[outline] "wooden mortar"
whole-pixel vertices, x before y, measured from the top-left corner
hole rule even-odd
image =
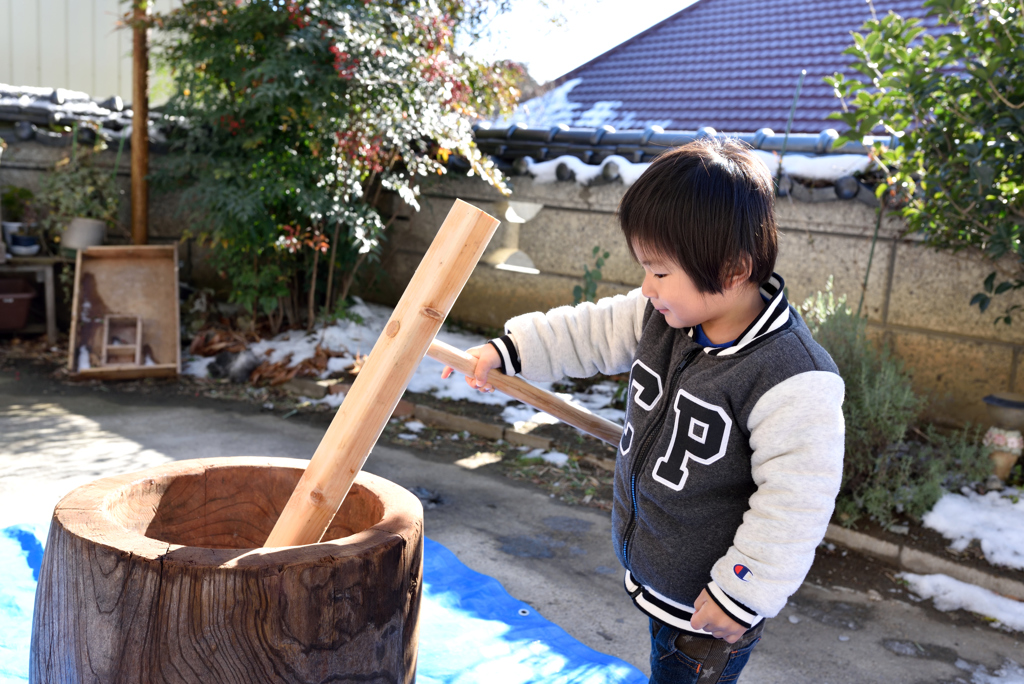
[[[410,492],[381,478],[360,471],[342,507],[319,544],[279,548],[261,548],[309,462],[295,459],[239,457],[182,461],[131,474],[98,480],[73,490],[55,507],[36,595],[30,661],[30,682],[40,684],[71,682],[322,682],[327,681],[414,682],[422,572],[422,505]]]

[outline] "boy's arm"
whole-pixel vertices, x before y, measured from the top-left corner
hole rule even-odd
[[[545,313],[536,312],[516,317],[505,323],[506,335],[491,342],[500,355],[502,371],[508,375],[522,374],[525,378],[536,381],[555,381],[565,377],[588,377],[597,373],[613,374],[629,370],[642,329],[643,315],[648,301],[638,289],[627,294],[602,299],[597,302],[555,308]]]
[[[843,380],[836,372],[812,371],[793,376],[765,393],[752,410],[748,420],[753,478],[758,489],[750,498],[750,507],[735,535],[732,548],[714,565],[708,591],[712,599],[737,622],[751,627],[764,617],[775,617],[803,581],[814,559],[815,550],[824,537],[841,483],[845,426],[841,408],[844,394]]]

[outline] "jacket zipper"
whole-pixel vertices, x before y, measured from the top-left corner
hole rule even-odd
[[[662,421],[668,407],[672,402],[670,397],[666,397],[666,401],[662,405],[656,420],[652,422],[649,431],[644,437],[636,454],[631,471],[630,481],[631,507],[631,515],[623,539],[623,559],[628,569],[629,563],[628,551],[630,538],[635,529],[637,521],[637,506],[636,483],[648,455],[646,452],[655,438],[659,434]],[[698,348],[689,352],[675,370],[667,388],[670,392],[674,389],[677,379],[682,372],[702,350]]]

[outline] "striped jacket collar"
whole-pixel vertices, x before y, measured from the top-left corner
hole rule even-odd
[[[736,340],[733,344],[727,347],[703,347],[704,353],[713,356],[726,356],[736,354],[774,332],[784,327],[788,324],[790,316],[790,308],[784,293],[785,283],[780,275],[773,273],[768,281],[760,289],[761,294],[768,299],[767,305],[761,313]],[[692,340],[694,334],[694,328],[688,328],[687,333]]]

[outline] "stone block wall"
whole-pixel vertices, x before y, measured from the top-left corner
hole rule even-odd
[[[993,267],[975,254],[939,252],[924,246],[918,239],[898,237],[902,226],[897,219],[886,219],[881,228],[863,301],[871,337],[885,341],[912,368],[917,389],[930,395],[934,417],[957,422],[988,422],[981,397],[999,390],[1024,391],[1024,375],[1019,367],[1024,345],[1024,319],[1011,326],[992,324],[996,311],[981,314],[967,303]],[[593,266],[592,248],[598,245],[609,253],[597,295],[624,293],[638,286],[644,271],[631,260],[613,214],[625,189],[620,182],[584,188],[572,182],[537,184],[529,177],[514,177],[513,199],[544,204],[537,216],[520,227],[519,245],[541,272],[538,276],[499,270],[481,262],[454,307],[452,318],[498,330],[510,316],[572,303],[573,286],[581,284],[585,266]],[[790,302],[797,304],[821,289],[832,275],[836,294],[847,294],[849,306],[857,306],[867,266],[875,220],[874,209],[855,201],[808,203],[781,198],[776,205],[781,235],[777,269],[786,279]],[[387,275],[363,290],[368,297],[387,303],[396,302],[456,197],[496,214],[500,194],[477,178],[449,176],[431,179],[422,184],[421,212],[414,212],[395,198],[391,211],[396,214],[381,266]],[[196,229],[174,195],[150,193],[150,240],[155,244],[182,241],[182,279],[195,284],[216,285],[218,281],[202,251],[192,240],[181,240],[187,228]],[[38,191],[41,176],[70,150],[31,143],[12,143],[0,158],[0,189],[14,184]],[[120,223],[107,242],[129,242],[129,153],[125,149],[117,179],[124,192]],[[1000,298],[994,308],[1024,303],[1024,291]],[[113,171],[116,150],[101,153],[97,163]],[[503,244],[503,223],[485,255]],[[999,264],[1005,275],[1013,272],[1013,262]],[[161,155],[151,155],[154,165],[160,164]]]
[[[1024,342],[1024,319],[1011,326],[993,324],[994,310],[984,314],[967,304],[993,267],[976,254],[940,252],[923,245],[919,239],[900,237],[901,222],[888,217],[881,226],[863,302],[871,337],[885,341],[912,370],[916,388],[930,397],[932,417],[954,422],[989,422],[981,398],[995,391],[1022,391],[1024,382],[1019,366]],[[498,270],[481,262],[453,309],[452,318],[497,329],[511,316],[571,303],[573,286],[581,284],[585,265],[593,266],[592,248],[597,245],[610,252],[598,296],[627,292],[641,283],[643,270],[632,261],[613,214],[625,188],[619,183],[584,188],[571,182],[536,185],[530,177],[513,177],[513,199],[544,204],[537,216],[520,227],[519,248],[530,256],[541,273],[537,276]],[[797,305],[824,287],[832,275],[836,294],[846,294],[850,308],[857,307],[867,267],[876,217],[874,209],[856,201],[808,203],[782,198],[776,204],[781,236],[777,270],[786,279],[790,301]],[[408,211],[396,221],[383,264],[391,280],[375,293],[382,301],[393,302],[399,296],[456,196],[493,213],[501,195],[476,178],[444,177],[424,186],[420,213]],[[1024,292],[998,300],[993,308],[1024,303]],[[501,245],[504,223],[491,244]],[[1003,263],[1000,270],[1011,274],[1013,263]]]
[[[149,221],[149,243],[154,244],[166,244],[181,243],[179,250],[183,280],[200,280],[207,284],[219,285],[219,279],[208,264],[204,250],[191,239],[181,239],[188,229],[196,229],[191,216],[182,211],[177,193],[158,192],[151,185],[148,211]],[[50,173],[58,161],[70,155],[71,147],[50,147],[34,141],[18,141],[15,135],[4,135],[9,144],[0,157],[0,192],[11,186],[25,187],[38,194],[45,174]],[[130,171],[130,151],[126,144],[118,166],[116,148],[110,148],[97,154],[94,164],[113,173],[117,165],[117,184],[121,192],[118,224],[108,231],[107,244],[127,244],[131,242]],[[157,168],[165,156],[151,152],[150,157],[151,170]]]

